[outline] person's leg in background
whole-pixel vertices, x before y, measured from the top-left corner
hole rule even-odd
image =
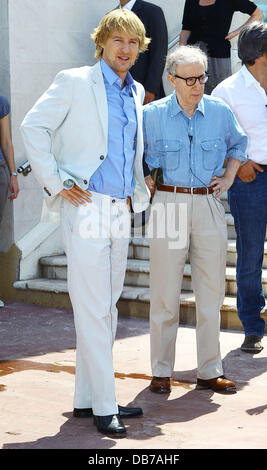
[[[8,193],[9,181],[9,172],[6,163],[2,163],[4,164],[0,164],[0,225],[2,220],[4,209],[6,202]],[[4,302],[0,299],[0,308],[4,306]]]
[[[236,273],[237,285],[237,304],[238,314],[243,326],[246,337],[241,349],[247,352],[260,352],[262,348],[260,341],[264,334],[265,328],[265,322],[260,314],[265,305],[265,298],[262,285],[262,265],[264,253],[264,244],[266,232],[267,214],[267,172],[262,173],[257,173],[256,179],[249,183],[242,182],[237,176],[232,188],[228,192],[229,205],[234,219],[237,238],[236,242],[237,250],[237,269]],[[254,337],[254,342],[259,344],[250,350],[249,344],[244,344],[250,341],[249,337]]]

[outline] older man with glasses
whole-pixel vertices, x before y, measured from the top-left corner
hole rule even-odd
[[[156,102],[146,105],[144,109],[144,123],[145,157],[151,172],[157,174],[156,183],[157,188],[153,201],[149,224],[150,258],[150,279],[151,295],[150,308],[152,381],[149,389],[156,393],[170,393],[170,378],[174,369],[176,339],[179,320],[179,302],[185,262],[188,256],[190,257],[192,280],[196,301],[196,330],[198,366],[197,377],[198,388],[209,388],[217,392],[236,393],[235,383],[224,376],[219,346],[220,312],[225,292],[225,276],[227,233],[224,209],[218,197],[231,186],[241,162],[246,160],[245,154],[247,139],[228,106],[218,99],[204,95],[204,87],[207,80],[207,55],[195,46],[179,46],[167,59],[167,67],[168,77],[175,90],[173,94]],[[227,163],[224,173],[223,168],[225,159]]]

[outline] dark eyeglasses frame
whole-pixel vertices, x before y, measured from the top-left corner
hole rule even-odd
[[[203,74],[197,77],[189,77],[185,78],[174,74],[173,76],[176,78],[178,78],[182,79],[186,81],[186,85],[189,86],[195,86],[197,79],[201,85],[204,85],[208,80],[208,75],[205,71],[204,79],[203,76]],[[188,84],[188,80],[191,80],[194,79],[194,82],[192,84]],[[201,77],[203,80],[204,81],[201,81]]]

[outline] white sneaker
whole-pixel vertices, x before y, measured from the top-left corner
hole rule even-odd
[[[0,302],[0,308],[5,306],[3,301],[1,299]]]

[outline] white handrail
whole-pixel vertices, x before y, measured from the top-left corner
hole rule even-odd
[[[168,45],[168,50],[169,50],[179,42],[180,34],[178,34]]]

